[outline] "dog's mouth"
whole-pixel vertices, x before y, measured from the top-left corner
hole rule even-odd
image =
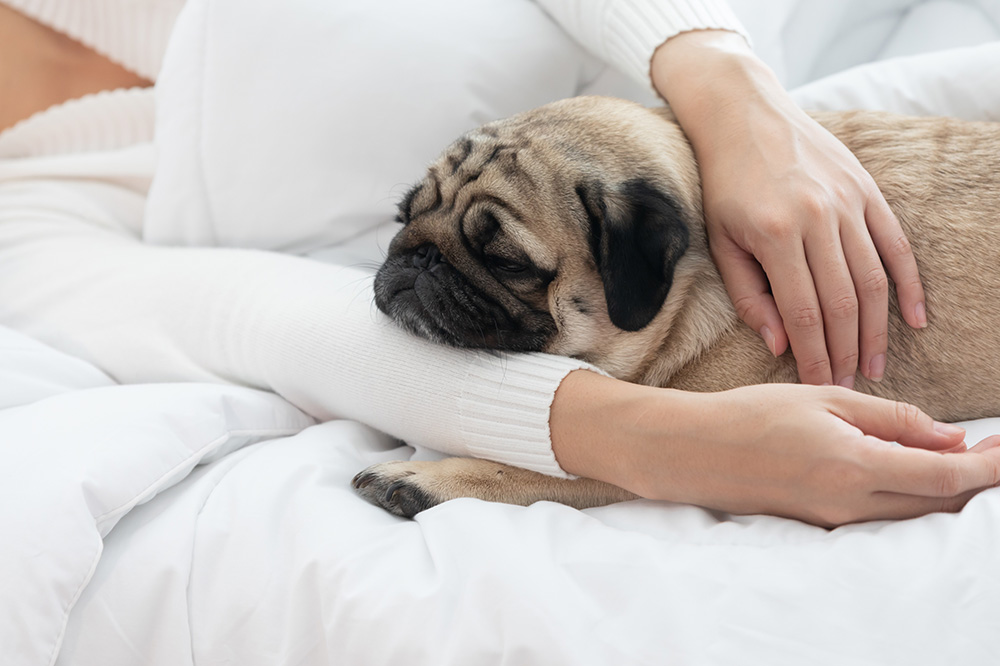
[[[389,258],[377,273],[374,284],[375,302],[378,308],[406,330],[430,341],[455,347],[521,351],[540,351],[556,330],[550,314],[527,310],[515,314],[479,290],[459,271],[449,264],[440,260],[428,265],[422,255],[412,252]]]

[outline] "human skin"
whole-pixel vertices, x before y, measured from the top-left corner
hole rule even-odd
[[[0,3],[0,101],[0,131],[9,128],[21,120],[62,102],[105,90],[152,85],[150,81],[131,73],[105,57],[48,27],[41,24]]]
[[[771,70],[755,56],[741,36],[726,31],[698,31],[680,34],[664,43],[650,61],[653,84],[670,105],[693,145],[701,173],[705,216],[711,250],[740,318],[763,337],[772,353],[779,356],[791,344],[802,383],[853,386],[856,371],[875,381],[882,378],[887,361],[888,284],[883,264],[894,281],[903,318],[916,329],[927,325],[924,296],[915,259],[900,225],[871,177],[845,146],[795,105]]]
[[[868,520],[909,518],[937,511],[957,511],[977,492],[1000,483],[1000,436],[989,437],[967,451],[962,428],[936,422],[913,406],[864,395],[842,387],[780,384],[750,386],[724,392],[702,394],[630,384],[583,369],[570,373],[557,389],[550,416],[553,450],[561,466],[570,473],[609,482],[646,498],[689,503],[737,514],[772,514],[828,527]]]

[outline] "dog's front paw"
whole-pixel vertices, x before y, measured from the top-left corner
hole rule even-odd
[[[421,486],[421,462],[393,461],[372,465],[356,475],[352,481],[352,485],[362,497],[394,514],[404,517],[411,518],[418,513],[441,503],[443,499]]]

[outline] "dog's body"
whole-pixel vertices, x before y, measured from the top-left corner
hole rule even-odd
[[[475,130],[448,149],[401,205],[402,228],[376,280],[376,303],[399,323],[423,336],[453,345],[561,354],[588,360],[622,380],[694,391],[715,391],[758,383],[797,381],[796,365],[790,353],[774,359],[754,332],[740,322],[708,252],[697,167],[690,146],[667,109],[651,110],[610,98],[578,98],[560,102]],[[950,421],[1000,415],[1000,143],[1000,124],[900,117],[882,112],[818,113],[814,117],[849,147],[876,181],[911,242],[925,288],[929,326],[917,331],[904,324],[890,288],[889,366],[881,383],[857,377],[856,391],[916,404],[937,419]],[[545,498],[582,507],[629,498],[625,491],[590,480],[564,481],[484,461],[462,459],[435,463],[393,463],[367,469],[354,482],[369,499],[400,515],[410,515],[449,498],[467,496],[523,504]]]

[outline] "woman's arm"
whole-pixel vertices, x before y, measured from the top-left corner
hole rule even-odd
[[[694,147],[702,177],[704,208],[711,250],[740,317],[763,337],[772,353],[779,356],[791,344],[802,381],[815,384],[835,383],[851,388],[858,366],[867,378],[880,380],[887,362],[888,288],[883,262],[894,281],[904,319],[915,328],[926,326],[924,297],[916,262],[902,229],[872,179],[848,149],[795,105],[771,71],[755,57],[741,36],[719,30],[684,33],[666,41],[652,57],[653,84],[671,106]]]
[[[51,345],[92,362],[120,382],[225,381],[272,390],[317,418],[352,418],[414,444],[448,453],[487,458],[554,475],[565,476],[552,454],[549,435],[549,406],[557,386],[570,370],[591,366],[572,359],[542,355],[505,355],[449,348],[416,338],[385,319],[373,306],[370,273],[276,253],[222,248],[179,248],[144,245],[136,237],[145,203],[142,194],[102,179],[95,168],[83,178],[22,178],[3,183],[0,162],[0,323],[27,333]],[[109,163],[106,171],[127,182],[128,165]],[[69,156],[71,163],[87,159]]]
[[[710,29],[730,31],[749,39],[740,21],[725,0],[535,0],[538,4],[578,42],[596,56],[642,85],[651,87],[650,66],[652,54],[665,40],[686,32]]]
[[[977,492],[1000,482],[1000,435],[988,438],[966,453],[961,428],[937,423],[912,406],[867,396],[838,387],[791,385],[759,385],[720,393],[700,394],[632,385],[585,371],[573,371],[557,390],[551,414],[553,448],[561,465],[571,473],[610,482],[644,497],[688,503],[739,514],[770,514],[795,518],[827,527],[865,520],[912,517],[936,511],[957,511]]]

